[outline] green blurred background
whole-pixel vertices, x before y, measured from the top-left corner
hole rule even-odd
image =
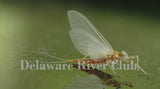
[[[140,55],[140,65],[151,75],[147,76],[136,71],[117,71],[117,74],[121,77],[116,77],[117,80],[124,81],[129,81],[133,83],[134,87],[133,89],[160,89],[160,58],[159,53],[160,47],[160,26],[159,9],[160,11],[159,3],[155,1],[143,2],[145,1],[134,1],[126,2],[98,0],[58,0],[54,1],[50,0],[44,1],[28,1],[24,0],[20,1],[16,0],[9,0],[7,1],[0,1],[0,85],[1,89],[61,89],[73,80],[81,76],[86,76],[87,74],[83,72],[77,70],[71,71],[66,70],[60,71],[52,70],[54,71],[33,71],[29,70],[25,71],[20,70],[20,60],[24,59],[29,60],[33,62],[37,59],[41,61],[56,61],[56,60],[47,56],[38,54],[35,52],[43,52],[52,55],[56,53],[56,56],[70,59],[77,58],[81,58],[82,56],[75,48],[72,43],[69,36],[69,32],[70,28],[69,23],[67,17],[67,11],[71,9],[76,10],[82,13],[87,17],[112,45],[113,49],[119,51],[123,50],[127,51],[131,55]],[[108,73],[113,74],[110,70],[107,70]],[[123,89],[131,89],[127,87],[123,87]],[[110,89],[115,89],[113,88],[107,88]]]

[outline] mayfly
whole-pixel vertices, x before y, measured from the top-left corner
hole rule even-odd
[[[146,74],[147,74],[139,65],[139,57],[137,56],[128,56],[128,54],[124,51],[120,52],[116,51],[114,51],[109,43],[102,35],[91,23],[86,17],[79,12],[73,10],[69,10],[67,14],[68,14],[68,17],[71,28],[70,32],[70,36],[73,43],[76,48],[84,57],[82,59],[78,59],[68,60],[64,59],[66,61],[62,61],[64,62],[68,62],[77,63],[79,60],[84,61],[87,63],[89,60],[89,63],[96,64],[104,64],[108,63],[112,71],[115,72],[111,66],[111,63],[115,63],[119,60],[126,61],[124,62],[131,63],[128,59],[136,59],[137,61],[138,62],[133,64],[136,64],[137,68],[144,72]],[[61,58],[60,58],[53,56],[53,57],[57,59],[64,60]]]
[[[119,89],[123,86],[121,85],[125,85],[129,87],[133,87],[133,85],[131,83],[127,82],[120,82],[116,80],[115,79],[112,75],[109,74],[104,72],[97,69],[94,69],[90,67],[90,70],[85,70],[83,69],[81,70],[91,75],[86,76],[88,77],[82,78],[81,78],[74,80],[64,88],[62,89],[107,89],[107,87],[116,87],[116,89]],[[73,67],[77,69],[78,69],[78,65],[77,64],[73,64]]]

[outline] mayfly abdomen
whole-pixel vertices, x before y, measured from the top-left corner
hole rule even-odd
[[[72,60],[73,63],[77,63],[77,65],[79,61],[80,63],[81,64],[106,64],[108,62],[104,59],[98,60],[96,61],[92,59],[76,59]]]

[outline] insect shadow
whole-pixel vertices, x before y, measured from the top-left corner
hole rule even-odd
[[[133,87],[133,85],[129,82],[121,82],[116,80],[112,75],[97,69],[90,68],[90,70],[88,70],[82,69],[82,66],[79,67],[81,67],[81,71],[83,71],[89,74],[87,77],[83,78],[81,78],[74,80],[64,88],[62,89],[107,89],[107,87],[115,87],[117,89],[121,89],[123,84],[124,85],[125,85],[129,87]],[[78,66],[80,65],[74,64],[73,65],[74,68],[78,69]]]

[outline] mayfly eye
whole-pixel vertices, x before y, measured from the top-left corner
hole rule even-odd
[[[122,50],[122,54],[126,57],[128,57],[128,56],[127,52],[123,51]]]

